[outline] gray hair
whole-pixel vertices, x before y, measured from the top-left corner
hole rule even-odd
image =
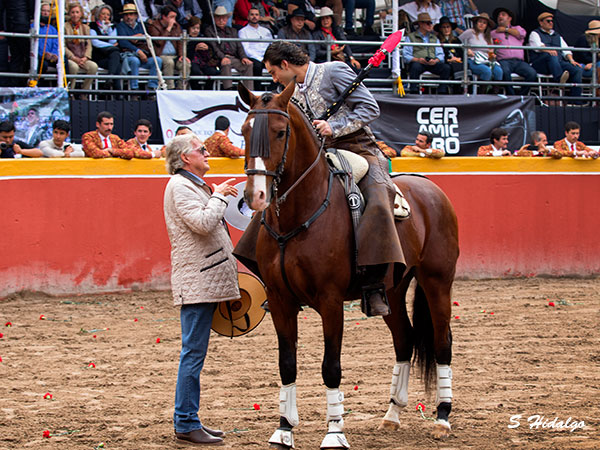
[[[202,140],[196,135],[190,133],[174,137],[166,146],[166,169],[169,174],[175,174],[178,169],[182,169],[184,165],[181,155],[193,152],[192,141],[196,140],[202,143]]]
[[[95,20],[98,21],[99,19],[100,14],[103,9],[108,9],[110,13],[110,18],[112,21],[113,17],[113,10],[111,6],[106,4],[102,4],[95,8],[95,14],[94,12]]]
[[[536,131],[538,130],[531,132],[531,138],[532,142],[539,142],[541,139],[541,135],[546,133],[542,132],[544,131]]]

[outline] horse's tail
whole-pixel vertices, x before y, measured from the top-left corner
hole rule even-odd
[[[413,307],[413,326],[414,356],[413,361],[419,367],[420,375],[424,382],[426,391],[428,393],[435,380],[436,364],[434,349],[434,330],[430,311],[426,296],[422,287],[417,282],[415,291]]]

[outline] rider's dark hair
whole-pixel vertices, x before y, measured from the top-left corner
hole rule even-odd
[[[491,132],[490,137],[490,141],[493,145],[494,141],[500,140],[500,138],[504,136],[508,136],[508,132],[505,129],[501,128],[494,128]]]
[[[426,131],[421,131],[423,132],[419,132],[418,134],[426,137],[426,143],[429,144],[431,143],[433,139],[433,135],[430,133]]]
[[[298,66],[301,66],[309,62],[309,56],[298,46],[292,43],[284,41],[277,41],[270,44],[265,53],[263,58],[263,62],[267,62],[271,65],[277,66],[281,66],[282,61],[286,60],[290,64]]]
[[[565,132],[567,132],[567,133],[572,130],[576,130],[581,128],[579,124],[578,123],[573,121],[570,121],[565,124]]]

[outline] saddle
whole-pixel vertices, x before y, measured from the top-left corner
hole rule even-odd
[[[330,165],[340,172],[348,173],[352,175],[351,180],[344,180],[340,177],[340,181],[345,188],[349,203],[352,210],[356,209],[355,202],[360,201],[360,212],[364,211],[364,198],[357,185],[361,181],[368,171],[369,167],[367,160],[363,157],[355,153],[346,150],[336,149],[327,149],[325,155]],[[394,216],[396,220],[404,220],[410,217],[411,212],[410,207],[403,194],[396,184],[394,184],[396,195],[394,201]]]

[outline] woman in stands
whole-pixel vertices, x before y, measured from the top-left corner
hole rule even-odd
[[[93,38],[92,43],[93,48],[92,55],[92,59],[97,62],[98,66],[108,70],[110,75],[121,75],[121,63],[120,50],[116,39],[102,40]],[[113,12],[111,7],[106,4],[96,9],[95,14],[95,21],[90,23],[90,35],[95,36],[118,36],[112,21]],[[122,86],[121,79],[115,78],[112,79],[112,86],[114,90],[121,90]]]
[[[333,20],[334,12],[328,7],[321,8],[315,31],[313,33],[313,39],[325,41],[329,39],[333,41],[340,40],[346,40],[346,36],[341,28],[333,24]],[[344,62],[348,64],[356,70],[359,70],[361,67],[360,63],[353,57],[351,49],[348,45],[340,45],[335,43],[331,45],[331,60]],[[316,44],[316,63],[327,62],[327,48],[329,43],[325,42],[322,44]]]
[[[199,41],[191,41],[188,43],[187,54],[191,61],[191,76],[201,76],[203,75],[210,76],[221,75],[218,66],[219,62],[212,49],[207,43]],[[187,25],[189,36],[192,38],[199,37],[201,21],[198,17],[191,17]],[[199,80],[189,80],[193,90],[197,90],[202,89],[201,84],[203,82],[205,90],[212,90],[214,86],[214,80],[206,80],[202,82]]]
[[[88,75],[96,75],[99,66],[93,61],[92,50],[92,45],[89,39],[65,39],[65,52],[67,59],[70,74],[75,74],[82,72]],[[73,35],[90,36],[90,29],[88,25],[82,22],[84,14],[83,9],[79,3],[71,3],[68,8],[69,21],[65,23],[65,33],[68,35]],[[93,80],[92,78],[86,78],[83,83],[83,90],[90,90]],[[73,89],[77,80],[73,79],[70,83],[70,88]],[[88,97],[84,94],[82,98]]]

